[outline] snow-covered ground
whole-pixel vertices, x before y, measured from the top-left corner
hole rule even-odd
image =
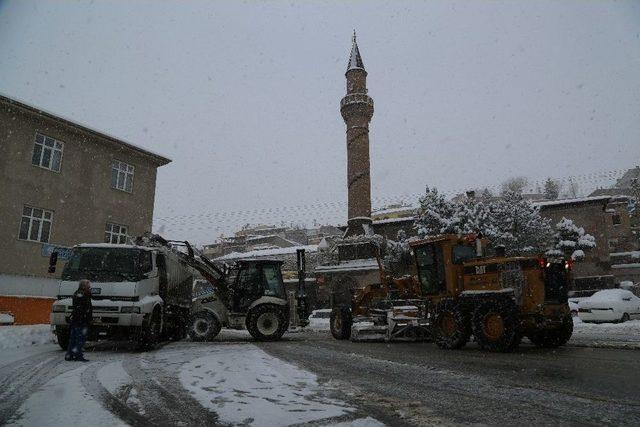
[[[74,369],[65,372],[49,381],[23,403],[15,415],[7,421],[7,426],[62,426],[81,425],[104,426],[117,426],[126,425],[118,418],[105,409],[100,403],[88,396],[81,383],[81,374],[89,366],[83,365]]]
[[[211,354],[194,360],[184,365],[180,373],[180,380],[184,388],[190,391],[202,405],[216,412],[222,421],[227,423],[258,426],[288,425],[311,422],[339,417],[349,413],[354,410],[343,402],[325,397],[315,375],[271,356],[255,346],[238,344],[212,347]]]
[[[615,347],[640,348],[640,320],[633,320],[622,323],[586,323],[581,321],[578,317],[574,317],[574,329],[572,337],[569,343],[574,345],[600,347]]]
[[[45,344],[54,342],[55,338],[50,329],[50,325],[46,324],[42,324],[40,325],[10,326],[0,326],[0,350],[7,349],[11,349],[28,346]]]

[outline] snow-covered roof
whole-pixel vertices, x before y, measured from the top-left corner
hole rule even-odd
[[[157,153],[147,149],[142,148],[136,145],[113,136],[101,131],[96,130],[87,126],[73,121],[60,115],[51,113],[40,108],[35,107],[24,102],[0,93],[0,100],[17,107],[31,112],[63,124],[86,133],[105,139],[112,143],[115,143],[152,158],[160,167],[171,162],[172,160]]]
[[[629,256],[633,258],[640,258],[640,251],[631,251],[629,252],[619,252],[609,253],[610,257],[625,257]]]
[[[298,249],[304,249],[308,253],[317,252],[318,248],[318,245],[305,245],[303,246],[295,246],[284,248],[256,250],[245,252],[233,252],[215,259],[215,261],[238,260],[243,259],[265,257],[284,255],[295,254]]]
[[[90,247],[105,248],[128,249],[140,249],[149,250],[154,249],[151,247],[141,246],[125,244],[103,243],[83,243],[75,246],[78,247]]]
[[[415,221],[415,217],[410,217],[392,218],[379,220],[375,220],[373,221],[373,225],[385,224],[389,223],[410,222],[411,222]]]
[[[378,270],[379,266],[377,260],[374,258],[369,258],[367,259],[358,259],[354,260],[342,261],[340,263],[331,265],[324,265],[316,267],[315,272],[341,272],[345,271],[368,270]]]
[[[347,71],[354,69],[358,69],[365,70],[362,58],[360,54],[356,40],[355,30],[352,41],[352,49],[350,55]]]
[[[373,211],[372,214],[377,216],[381,215],[390,214],[401,212],[412,212],[418,209],[418,207],[416,206],[402,206],[398,207],[376,210]]]
[[[603,196],[596,196],[577,198],[556,200],[544,201],[532,202],[533,206],[543,207],[560,205],[571,204],[575,204],[600,201],[604,202],[610,199],[611,197],[607,195]]]
[[[611,265],[611,268],[613,269],[617,269],[636,268],[640,268],[640,263],[629,263],[627,264],[619,264]]]

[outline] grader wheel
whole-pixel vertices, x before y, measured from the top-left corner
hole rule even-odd
[[[333,309],[331,313],[330,320],[330,328],[332,336],[336,339],[340,340],[344,340],[349,339],[351,335],[352,319],[351,311],[347,308],[343,307],[339,307]]]
[[[435,317],[435,332],[434,336],[436,344],[441,348],[446,349],[457,349],[463,347],[469,340],[471,333],[468,320],[458,305],[453,300],[444,300],[437,306]]]
[[[516,348],[520,341],[520,337],[518,329],[518,314],[516,305],[513,301],[506,299],[495,300],[489,298],[488,300],[480,302],[474,311],[472,321],[473,333],[480,347],[485,350],[500,352],[508,352]]]

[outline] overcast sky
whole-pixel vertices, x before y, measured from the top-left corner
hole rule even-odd
[[[345,73],[354,27],[367,72],[369,92],[375,102],[370,138],[373,207],[401,198],[411,202],[429,184],[451,193],[480,185],[496,185],[509,176],[525,175],[533,180],[617,171],[640,164],[640,1],[380,2],[228,2],[22,1],[0,1],[0,92],[169,157],[174,162],[159,169],[153,226],[169,236],[207,243],[247,222],[345,223],[346,219],[346,156],[345,127],[339,112],[339,102],[345,91]],[[583,188],[611,181],[583,177]]]

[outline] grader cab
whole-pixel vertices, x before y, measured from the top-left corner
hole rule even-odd
[[[484,256],[485,240],[472,235],[461,238],[456,235],[443,235],[411,243],[415,264],[415,276],[411,279],[406,277],[402,288],[398,279],[382,278],[382,284],[361,290],[350,309],[343,307],[334,309],[332,316],[341,329],[332,327],[333,337],[345,339],[349,336],[355,340],[385,339],[389,341],[399,339],[412,340],[431,339],[442,348],[451,349],[463,347],[473,336],[481,348],[492,351],[510,351],[518,346],[523,336],[527,336],[534,344],[546,347],[557,347],[567,342],[573,330],[572,318],[567,303],[567,295],[571,266],[570,261],[540,257],[507,257],[499,251],[493,256]],[[399,289],[406,290],[402,297],[397,296]],[[347,335],[347,324],[351,331]]]

